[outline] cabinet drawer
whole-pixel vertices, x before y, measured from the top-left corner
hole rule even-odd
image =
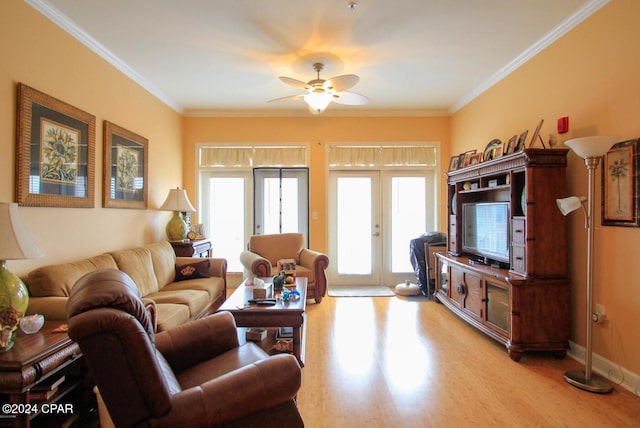
[[[512,247],[511,266],[511,270],[515,272],[526,274],[526,248],[522,245],[513,245]]]
[[[512,218],[512,243],[519,245],[524,245],[526,237],[525,232],[526,220],[523,218]]]

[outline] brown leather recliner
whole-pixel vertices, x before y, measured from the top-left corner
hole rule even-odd
[[[315,303],[320,303],[326,292],[327,284],[325,271],[329,263],[328,255],[306,248],[304,235],[300,233],[283,233],[279,234],[255,235],[251,236],[246,250],[241,253],[240,260],[245,270],[245,274],[260,277],[268,277],[278,274],[277,267],[278,260],[285,259],[294,259],[296,263],[296,276],[308,277],[307,299],[315,299]]]
[[[153,324],[133,282],[128,275],[118,270],[106,269],[92,272],[80,278],[73,288],[67,304],[69,335],[80,346],[91,375],[98,387],[114,424],[118,427],[284,427],[304,427],[295,399],[301,384],[301,370],[294,356],[286,354],[270,356],[252,342],[239,347],[236,325],[231,314],[224,312],[186,323],[173,329],[155,334]]]

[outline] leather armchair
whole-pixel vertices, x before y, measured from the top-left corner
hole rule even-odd
[[[277,274],[277,261],[283,259],[294,259],[296,263],[296,276],[307,277],[308,286],[307,291],[307,298],[314,299],[316,303],[320,303],[326,292],[327,283],[325,271],[329,263],[328,257],[324,254],[306,248],[304,235],[297,233],[284,233],[282,234],[260,235],[251,236],[246,250],[241,253],[240,260],[245,270],[245,275],[250,275],[258,277],[270,277]]]
[[[301,384],[301,370],[294,356],[282,354],[271,357],[252,342],[239,347],[236,325],[231,313],[223,312],[199,319],[156,334],[147,309],[139,297],[136,286],[128,275],[118,270],[106,269],[92,272],[80,278],[73,288],[67,304],[69,336],[79,344],[91,376],[97,385],[111,417],[117,427],[245,427],[250,426],[273,427],[302,427],[303,423],[294,399]]]

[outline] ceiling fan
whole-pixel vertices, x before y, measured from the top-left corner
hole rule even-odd
[[[306,94],[293,95],[274,99],[268,102],[275,102],[302,99],[307,103],[310,111],[314,114],[320,114],[326,109],[330,102],[347,105],[363,105],[368,103],[368,98],[362,95],[352,92],[346,90],[356,85],[359,80],[357,75],[350,74],[337,76],[326,80],[320,78],[320,72],[324,67],[323,63],[313,63],[313,69],[317,72],[317,77],[308,82],[304,82],[293,78],[281,76],[278,78],[283,82],[296,88],[307,91]]]

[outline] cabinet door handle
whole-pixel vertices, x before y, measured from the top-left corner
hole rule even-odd
[[[456,289],[457,293],[463,295],[465,294],[465,286],[462,284],[457,284]]]

